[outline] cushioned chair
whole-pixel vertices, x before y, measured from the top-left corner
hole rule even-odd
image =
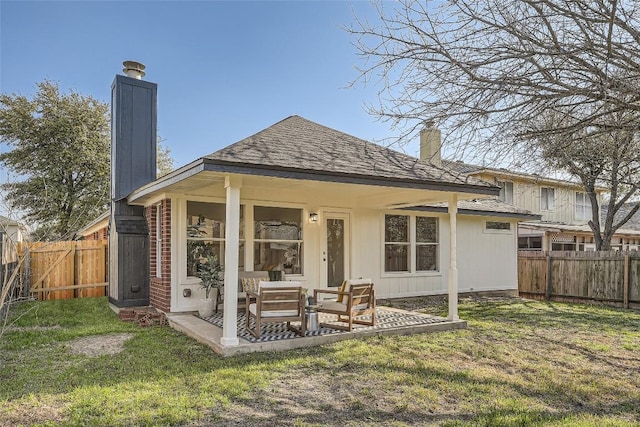
[[[281,323],[286,322],[288,329],[293,331],[302,336],[305,336],[305,295],[301,286],[301,282],[285,281],[270,282],[260,281],[257,291],[247,290],[247,299],[256,301],[246,305],[246,326],[248,331],[257,338],[261,338],[261,326],[265,323]],[[300,328],[292,326],[290,322],[300,322]]]
[[[376,319],[375,306],[375,295],[373,287],[373,283],[371,279],[352,279],[344,282],[342,288],[334,290],[330,289],[318,289],[314,290],[314,296],[315,300],[318,305],[317,311],[323,313],[336,314],[338,322],[346,323],[346,325],[329,324],[321,323],[322,326],[352,331],[354,323],[370,326],[375,326]],[[334,299],[327,299],[326,295],[333,295]],[[362,319],[361,316],[369,316],[369,319]]]

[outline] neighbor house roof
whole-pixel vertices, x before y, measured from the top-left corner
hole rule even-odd
[[[570,233],[593,233],[589,225],[570,225],[562,223],[546,222],[523,222],[519,224],[526,228],[536,230],[547,231],[557,233],[569,232]],[[615,236],[623,235],[634,236],[640,236],[640,230],[634,230],[626,228],[621,228],[615,231]]]
[[[138,198],[201,172],[206,171],[332,182],[457,192],[484,195],[497,195],[500,188],[473,177],[464,176],[404,154],[327,127],[298,116],[291,116],[251,136],[195,161],[133,192],[129,197],[130,203]]]
[[[623,226],[625,229],[640,230],[640,211],[637,211]],[[625,203],[616,213],[614,220],[615,222],[619,221],[629,214],[631,210],[637,203]],[[604,202],[601,206],[601,222],[605,220],[607,215],[608,209],[608,204]]]
[[[77,231],[75,233],[76,238],[84,237],[89,235],[103,228],[108,227],[109,224],[110,212],[108,209],[95,219],[85,226]]]
[[[509,170],[505,168],[495,168],[469,164],[459,161],[442,160],[442,165],[455,173],[465,176],[472,176],[484,173],[491,174],[496,176],[513,177],[520,178],[524,180],[553,185],[557,185],[582,188],[584,186],[579,182],[552,178],[534,174]],[[602,191],[607,191],[606,187],[597,186],[595,190]]]

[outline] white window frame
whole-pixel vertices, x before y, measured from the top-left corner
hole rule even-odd
[[[575,192],[575,216],[576,220],[587,220],[591,219],[591,211],[592,207],[590,198],[586,192]],[[579,207],[583,214],[583,216],[579,215]],[[582,199],[579,201],[579,197]]]
[[[197,237],[189,237],[185,222],[188,220],[188,206],[189,202],[216,204],[225,205],[226,201],[210,200],[203,200],[199,198],[195,198],[193,199],[186,199],[184,205],[184,217],[181,218],[182,222],[182,231],[184,234],[184,247],[180,249],[186,258],[182,258],[183,277],[188,283],[192,280],[201,280],[194,276],[189,276],[187,266],[189,254],[187,253],[189,241],[216,242],[220,242],[220,249],[221,253],[218,257],[218,262],[222,265],[224,265],[224,256],[226,236],[221,238],[207,237],[195,238]],[[240,239],[238,244],[242,247],[245,242],[245,239]],[[243,204],[241,202],[241,207],[246,213],[246,207],[242,208]],[[243,219],[241,217],[241,228]]]
[[[412,251],[414,255],[412,258],[415,273],[434,272],[439,272],[440,268],[440,255],[439,251],[440,239],[440,223],[439,218],[435,216],[416,215],[411,217],[410,225],[413,221],[413,232],[409,236],[413,243],[412,247],[414,248]],[[417,242],[417,224],[418,218],[432,218],[436,220],[436,242]],[[436,250],[436,268],[432,270],[418,270],[417,264],[418,250],[418,246],[435,246]],[[410,226],[410,232],[412,231]]]
[[[250,231],[252,239],[250,250],[252,254],[251,261],[252,262],[251,266],[252,272],[255,267],[255,256],[256,244],[265,243],[295,243],[301,245],[299,264],[300,272],[286,275],[287,277],[294,276],[304,276],[304,255],[305,247],[304,243],[305,227],[305,218],[306,210],[298,206],[287,206],[275,205],[265,202],[256,202],[250,206],[252,214],[252,219]],[[299,210],[301,215],[300,220],[300,239],[293,240],[281,239],[263,239],[255,238],[255,208],[259,208],[261,207],[279,209],[292,209]],[[247,265],[247,261],[245,259],[245,266]],[[248,209],[245,206],[245,211]]]
[[[555,211],[555,187],[540,187],[540,211]],[[546,203],[546,208],[545,206]]]
[[[156,278],[162,278],[162,204],[158,203],[155,207],[156,207],[156,219],[155,223],[156,243],[156,275],[155,273]]]
[[[440,275],[440,270],[441,257],[440,250],[440,241],[441,237],[440,230],[440,217],[433,215],[424,215],[401,212],[387,212],[382,215],[382,224],[381,228],[383,244],[381,254],[381,273],[383,277],[394,277],[399,275],[406,276],[417,276]],[[388,244],[399,245],[406,245],[408,248],[408,270],[400,271],[386,271],[386,247]],[[387,215],[408,217],[408,242],[396,242],[386,241],[386,217]],[[436,242],[417,242],[417,217],[435,218],[436,222]],[[418,246],[436,246],[436,270],[417,270],[417,264]]]
[[[497,199],[505,203],[512,204],[514,203],[514,185],[512,181],[500,180],[496,180],[496,185],[500,187],[500,193]]]
[[[485,233],[494,234],[513,234],[513,229],[515,228],[511,222],[507,221],[485,220],[484,223],[484,231]],[[500,223],[509,224],[509,228],[507,229],[497,229],[489,228],[489,223]]]
[[[395,274],[404,274],[411,273],[413,269],[412,263],[411,236],[412,232],[411,221],[411,215],[402,213],[386,213],[383,217],[383,234],[382,234],[384,242],[382,254],[383,261],[382,264],[382,271],[386,274],[394,275]],[[398,216],[407,218],[407,242],[386,241],[386,216]],[[407,246],[407,270],[391,271],[386,271],[386,249],[388,245],[403,246]]]

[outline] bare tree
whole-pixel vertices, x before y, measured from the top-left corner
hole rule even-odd
[[[362,59],[358,81],[381,85],[379,104],[371,107],[369,111],[402,131],[401,139],[413,135],[422,122],[430,121],[449,131],[445,146],[463,158],[482,158],[483,162],[513,160],[508,164],[516,168],[537,162],[533,156],[540,150],[531,150],[531,141],[562,141],[566,151],[581,152],[587,134],[591,151],[602,141],[616,141],[613,146],[627,140],[631,148],[640,124],[640,2],[624,0],[449,0],[436,7],[432,2],[404,0],[389,7],[388,3],[374,3],[380,19],[373,23],[359,18],[350,29]],[[554,150],[547,150],[539,163],[547,159],[547,165],[562,168],[590,184],[592,179],[609,187],[611,191],[611,219],[622,201],[632,200],[637,189],[633,180],[637,175],[621,176],[622,171],[633,172],[632,165],[613,171],[615,160],[594,154],[603,163],[603,173],[577,173],[583,165],[593,161],[584,156],[574,165],[553,158]],[[629,183],[622,197],[612,182]],[[592,226],[598,227],[597,204],[593,204]],[[562,117],[547,127],[542,127],[547,117]],[[621,224],[613,224],[602,238]],[[617,150],[606,150],[607,155],[616,156]],[[585,184],[585,192],[594,191]]]

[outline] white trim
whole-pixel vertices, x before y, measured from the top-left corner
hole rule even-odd
[[[457,259],[457,206],[458,198],[456,193],[452,193],[450,197],[448,204],[449,219],[450,225],[450,262],[448,282],[448,319],[454,321],[459,320],[458,309],[458,282]]]

